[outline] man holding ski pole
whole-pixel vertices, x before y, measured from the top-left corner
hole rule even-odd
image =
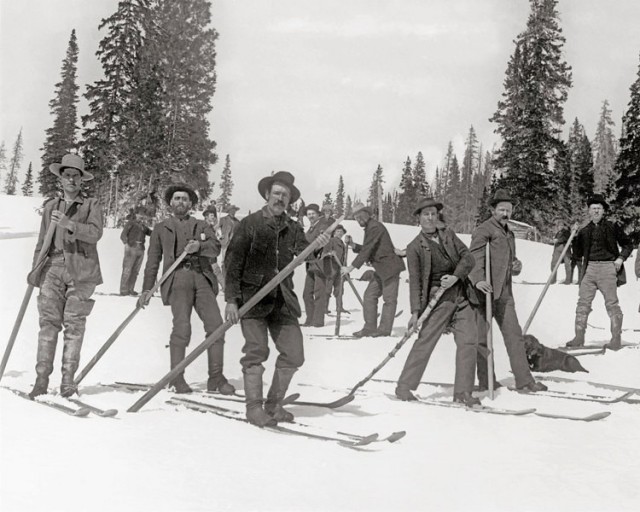
[[[488,378],[487,343],[485,334],[488,322],[493,320],[486,317],[484,306],[485,294],[493,294],[492,311],[503,336],[512,371],[515,377],[516,388],[531,392],[547,390],[545,385],[535,381],[530,371],[526,356],[522,330],[516,314],[512,286],[512,276],[520,274],[522,263],[516,257],[515,238],[513,233],[509,228],[508,223],[513,211],[514,199],[504,190],[497,190],[490,201],[491,217],[477,227],[472,236],[470,250],[475,260],[475,265],[468,278],[480,293],[472,294],[470,298],[476,307],[480,345],[484,346],[484,350],[479,350],[477,362],[479,386],[482,391],[488,389]],[[485,280],[486,270],[486,247],[488,243],[490,251],[490,266],[491,284]],[[495,381],[494,388],[499,387],[499,383]]]
[[[474,260],[468,249],[451,229],[447,228],[440,214],[444,204],[432,198],[424,198],[418,204],[414,212],[419,218],[421,230],[417,237],[408,245],[406,253],[409,273],[410,301],[412,314],[408,328],[413,329],[430,300],[441,287],[446,290],[422,325],[418,336],[407,358],[395,391],[397,397],[406,401],[417,400],[411,391],[417,389],[432,353],[444,330],[452,323],[456,347],[456,367],[453,400],[469,407],[480,405],[480,401],[472,395],[477,351],[477,340],[475,315],[467,299],[465,285],[468,275],[474,267]]]
[[[239,309],[244,305],[310,244],[300,224],[285,214],[289,204],[298,200],[300,192],[294,184],[295,177],[285,170],[263,178],[258,184],[258,191],[267,202],[263,208],[241,220],[228,247],[224,264],[226,270],[225,279],[226,320],[235,323],[240,322],[245,342],[241,363],[243,371],[246,400],[246,417],[249,422],[260,427],[293,421],[293,415],[282,407],[282,402],[294,374],[304,361],[303,340],[298,319],[301,315],[301,308],[293,288],[293,274],[289,275],[252,308],[240,318]],[[270,334],[279,353],[276,363],[272,383],[263,406],[263,363],[269,358],[268,334]],[[320,248],[328,242],[329,235],[323,233],[316,236],[316,242]]]

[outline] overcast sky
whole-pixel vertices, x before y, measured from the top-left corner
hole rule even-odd
[[[261,203],[256,188],[257,180],[273,170],[291,170],[307,202],[320,202],[325,192],[336,192],[339,174],[344,175],[346,192],[364,197],[377,164],[383,165],[387,189],[397,185],[405,158],[423,151],[431,178],[451,139],[461,160],[464,138],[472,124],[486,150],[499,141],[489,120],[500,97],[507,62],[513,50],[513,39],[524,29],[529,11],[529,0],[241,0],[217,0],[212,3],[213,25],[219,33],[217,67],[218,83],[210,119],[220,161],[211,170],[215,196],[219,195],[218,182],[226,154],[230,155],[235,188],[232,200],[243,209],[254,209]],[[21,181],[30,160],[39,169],[44,132],[52,123],[48,107],[72,30],[76,29],[79,44],[78,83],[82,90],[102,74],[94,53],[104,33],[97,30],[100,20],[115,11],[117,0],[0,0],[0,140],[5,142],[9,156],[19,129],[23,128],[24,152]],[[640,61],[640,0],[560,0],[559,9],[566,42],[564,56],[573,69],[573,84],[565,110],[565,120],[570,124],[577,115],[592,139],[603,100],[608,98],[619,135],[621,117],[629,102],[629,87],[635,79]],[[80,113],[86,113],[86,102],[81,98]]]

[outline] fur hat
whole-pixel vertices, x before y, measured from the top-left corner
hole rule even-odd
[[[587,202],[587,206],[591,206],[593,204],[599,204],[603,206],[604,210],[608,210],[609,206],[606,201],[604,197],[600,194],[595,194],[589,198]]]
[[[70,153],[64,155],[60,163],[53,163],[49,165],[50,172],[59,177],[61,177],[61,172],[66,168],[73,168],[81,171],[82,181],[89,181],[93,179],[93,175],[84,169],[84,161],[79,155]]]
[[[489,205],[494,208],[498,203],[503,202],[508,202],[515,205],[515,201],[510,193],[503,189],[498,189],[490,200]]]
[[[198,203],[198,197],[194,189],[185,183],[177,183],[169,186],[166,188],[164,196],[165,202],[169,205],[173,196],[175,192],[187,192],[191,201],[193,207]]]
[[[433,198],[422,198],[418,203],[414,210],[414,215],[419,215],[424,208],[431,207],[435,207],[439,213],[443,208],[443,203],[438,201]]]
[[[300,196],[300,191],[294,184],[295,179],[293,175],[286,171],[279,171],[274,174],[261,179],[258,184],[258,190],[261,196],[266,199],[268,190],[269,191],[274,182],[279,182],[286,186],[290,191],[290,204],[298,200]]]

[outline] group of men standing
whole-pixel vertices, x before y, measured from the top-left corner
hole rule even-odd
[[[194,190],[186,184],[172,184],[163,194],[172,216],[155,224],[151,234],[139,307],[148,305],[162,260],[164,278],[161,287],[162,303],[171,307],[173,322],[169,345],[171,369],[183,360],[191,337],[190,315],[194,308],[203,322],[207,337],[224,322],[216,298],[220,284],[212,266],[223,253],[225,320],[239,324],[245,341],[241,360],[248,421],[260,426],[293,420],[293,415],[281,404],[295,372],[304,363],[303,336],[299,321],[302,313],[289,272],[259,300],[253,298],[312,243],[313,251],[308,254],[304,296],[308,325],[322,325],[332,284],[368,262],[376,271],[364,294],[364,325],[356,336],[391,336],[396,310],[400,273],[406,268],[384,225],[376,220],[368,206],[354,204],[354,218],[364,230],[363,244],[356,244],[326,211],[322,221],[317,205],[307,206],[310,228],[305,232],[301,224],[285,214],[289,204],[301,198],[293,174],[281,171],[259,180],[257,189],[265,205],[234,224],[227,234],[226,252],[213,219],[199,220],[189,214],[199,200]],[[445,291],[423,324],[398,381],[396,396],[411,401],[437,341],[448,326],[452,328],[457,347],[454,400],[472,407],[480,402],[472,393],[477,364],[480,389],[488,387],[485,332],[490,318],[485,318],[485,300],[492,300],[492,313],[501,329],[517,387],[532,392],[547,389],[533,379],[527,363],[522,332],[515,309],[511,280],[523,267],[516,256],[514,236],[508,225],[515,201],[505,191],[497,191],[490,201],[491,217],[476,228],[468,249],[445,223],[441,214],[444,204],[432,198],[421,199],[415,209],[421,230],[407,248],[411,312],[409,327],[414,327],[438,288]],[[94,305],[90,297],[101,278],[96,245],[102,234],[102,211],[97,201],[80,195],[80,182],[92,179],[78,155],[68,155],[49,169],[61,179],[63,196],[46,202],[34,262],[42,249],[46,261],[29,276],[40,288],[38,303],[40,325],[36,371],[37,377],[31,397],[46,393],[59,331],[65,327],[61,393],[66,397],[76,392],[73,378],[78,365],[86,318]],[[590,223],[578,233],[574,250],[584,260],[576,319],[576,336],[572,344],[584,343],[584,327],[596,289],[602,291],[612,323],[612,348],[618,348],[622,317],[615,293],[616,278],[632,247],[623,233],[602,218],[608,205],[597,196],[589,201]],[[236,391],[223,374],[224,336],[218,337],[208,350],[209,376],[206,389],[226,394]],[[134,270],[148,228],[133,225],[122,233],[126,257]],[[269,355],[269,335],[279,353],[266,400],[263,396],[263,365]],[[178,393],[191,392],[182,372],[170,383]],[[132,294],[131,270],[120,291]],[[348,266],[345,258],[347,245],[358,255]],[[216,209],[207,209],[204,216],[217,217]],[[384,302],[378,320],[377,307],[380,296]],[[47,231],[53,231],[52,243],[47,247]],[[178,259],[177,269],[167,272]],[[489,246],[490,265],[485,257]],[[489,265],[491,280],[485,278]]]

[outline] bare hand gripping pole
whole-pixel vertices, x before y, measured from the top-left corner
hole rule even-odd
[[[128,409],[128,412],[137,412],[161,390],[197,358],[201,354],[205,351],[233,325],[230,321],[225,321],[199,345],[192,350],[189,354],[168,373],[163,377],[136,402]],[[278,285],[299,265],[304,262],[309,255],[319,247],[318,238],[308,246],[282,270],[244,304],[240,308],[238,312],[240,317],[244,315],[273,290]],[[324,232],[324,234],[330,235],[345,217],[341,216],[330,226]]]

